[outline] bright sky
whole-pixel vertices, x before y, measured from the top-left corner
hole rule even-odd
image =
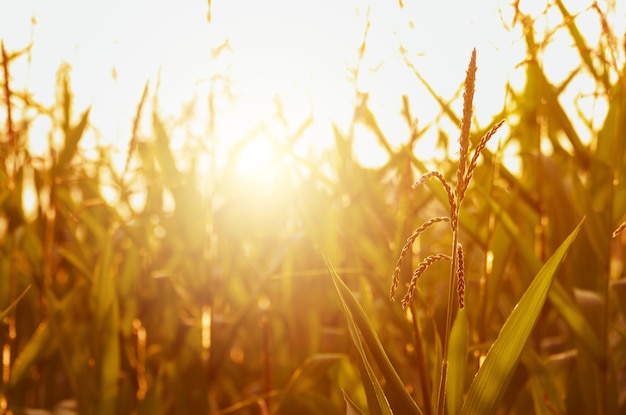
[[[185,103],[197,99],[196,122],[189,125],[193,132],[201,135],[207,124],[206,100],[212,85],[216,90],[216,134],[223,144],[243,137],[256,125],[276,113],[275,97],[282,101],[289,130],[295,130],[312,112],[316,121],[308,131],[301,152],[328,145],[332,139],[331,119],[347,133],[355,103],[355,89],[348,68],[355,68],[369,13],[370,28],[357,86],[360,91],[370,93],[369,103],[391,145],[398,145],[408,139],[408,128],[399,113],[404,93],[410,97],[412,110],[422,127],[437,116],[441,110],[404,63],[398,48],[403,45],[416,68],[440,95],[449,100],[462,83],[472,47],[478,48],[478,70],[475,109],[478,125],[484,128],[502,107],[507,78],[521,88],[523,69],[514,68],[524,57],[524,46],[519,29],[507,31],[503,23],[510,23],[513,11],[507,2],[471,2],[460,0],[413,2],[371,2],[364,0],[299,2],[283,0],[150,0],[123,1],[119,0],[23,0],[19,2],[0,1],[0,33],[8,50],[19,50],[34,40],[30,67],[24,58],[12,65],[14,88],[28,87],[39,101],[51,105],[54,99],[55,71],[63,61],[70,64],[76,112],[92,104],[91,120],[101,134],[99,142],[125,148],[135,110],[147,80],[152,94],[159,84],[158,99],[160,113],[172,119],[181,113]],[[368,165],[380,165],[385,159],[370,132],[363,128],[356,130],[358,158]],[[558,52],[546,57],[561,80],[577,59],[565,39]],[[430,154],[438,132],[433,128],[420,143],[416,151]],[[525,12],[540,14],[542,9],[528,10],[528,1],[519,3]],[[38,127],[43,131],[50,127],[43,121],[33,125],[35,138]],[[599,34],[598,20],[589,22],[589,30]],[[229,100],[224,92],[227,84],[237,99]],[[547,15],[545,25],[558,21],[559,16]],[[211,54],[225,43],[229,47],[216,56]],[[217,76],[227,76],[231,81],[210,81]],[[459,99],[454,108],[461,112]]]

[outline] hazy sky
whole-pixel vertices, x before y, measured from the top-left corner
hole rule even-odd
[[[332,138],[328,117],[344,129],[348,126],[355,101],[355,85],[350,81],[348,68],[355,67],[369,12],[370,27],[366,52],[361,67],[357,89],[370,94],[370,103],[384,131],[393,143],[405,142],[409,131],[399,114],[402,94],[409,95],[414,113],[424,126],[441,111],[424,88],[403,63],[399,50],[401,44],[419,71],[442,97],[450,100],[461,84],[472,47],[478,50],[477,91],[475,101],[478,121],[482,128],[502,106],[505,95],[504,84],[508,78],[521,87],[523,70],[514,68],[524,57],[524,47],[519,28],[508,30],[504,27],[512,20],[512,9],[504,2],[472,2],[456,0],[434,2],[405,2],[403,9],[397,2],[337,1],[324,0],[301,2],[274,0],[214,0],[209,3],[197,0],[120,1],[42,0],[0,1],[0,34],[9,50],[18,50],[34,40],[31,66],[23,59],[12,66],[14,86],[28,86],[43,103],[53,103],[55,72],[62,61],[70,63],[77,110],[93,105],[91,120],[102,133],[101,141],[123,145],[129,134],[131,121],[145,83],[149,81],[152,94],[159,87],[159,111],[167,116],[179,114],[184,103],[197,98],[198,131],[205,127],[204,105],[211,86],[219,90],[221,81],[209,82],[216,76],[228,76],[229,87],[236,96],[236,105],[222,95],[217,116],[217,132],[224,140],[236,139],[275,112],[274,98],[278,96],[284,102],[289,122],[296,126],[312,111],[318,120],[310,134]],[[567,75],[568,59],[576,58],[573,50],[560,46],[560,51],[549,55],[557,77]],[[364,143],[363,157],[376,153],[367,147],[374,139],[365,131],[357,131]],[[216,57],[211,52],[226,42],[230,48]],[[544,24],[559,20],[547,13]],[[428,135],[434,141],[437,132],[433,129]],[[477,6],[484,3],[489,3],[489,10]]]

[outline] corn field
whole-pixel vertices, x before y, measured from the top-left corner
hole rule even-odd
[[[459,126],[454,138],[436,124],[421,125],[408,97],[402,101],[402,115],[410,132],[400,147],[390,144],[365,96],[357,103],[349,131],[334,127],[333,147],[308,160],[292,151],[309,125],[308,121],[270,140],[278,155],[268,187],[239,177],[236,164],[250,138],[233,145],[220,163],[213,138],[189,139],[181,149],[172,147],[173,124],[148,108],[149,90],[139,99],[122,168],[105,145],[85,152],[81,141],[92,129],[89,108],[75,108],[69,68],[58,68],[55,105],[45,108],[28,91],[12,88],[12,65],[29,53],[2,48],[0,162],[0,289],[2,364],[0,412],[10,414],[453,414],[626,414],[626,276],[624,268],[626,201],[626,37],[608,23],[609,15],[595,1],[587,10],[604,28],[597,44],[590,44],[563,1],[557,0],[550,7],[560,18],[554,29],[568,34],[578,59],[563,82],[555,85],[543,70],[544,49],[551,39],[538,36],[535,17],[518,12],[512,24],[523,31],[527,57],[518,65],[527,72],[522,90],[507,86],[505,103],[483,130],[473,122],[475,78],[481,78],[481,50],[467,51],[467,76],[448,80],[459,88],[455,96],[441,96],[414,66],[415,82],[427,88],[439,105],[439,120]],[[369,129],[387,154],[388,162],[377,168],[361,166],[354,154],[354,127]],[[563,93],[580,75],[593,82],[593,101],[596,114],[563,103]],[[445,158],[434,170],[414,149],[422,136],[437,129]],[[33,137],[30,126],[37,116],[50,119],[48,136]],[[518,148],[519,168],[516,172],[502,160],[506,148]],[[28,141],[48,141],[47,154],[32,154]],[[150,124],[150,134],[141,132],[140,123]],[[486,145],[498,139],[498,149]]]

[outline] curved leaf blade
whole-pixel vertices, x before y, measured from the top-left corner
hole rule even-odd
[[[523,349],[530,335],[545,302],[552,282],[558,268],[576,237],[582,225],[582,220],[537,274],[503,326],[498,337],[489,350],[483,363],[471,385],[464,405],[461,410],[461,414],[488,414],[495,413],[516,368]]]
[[[324,258],[328,269],[330,273],[343,306],[349,323],[349,328],[353,324],[359,331],[355,331],[356,337],[355,345],[358,349],[361,338],[365,343],[386,381],[386,397],[394,413],[409,414],[422,414],[422,412],[405,388],[404,384],[393,367],[372,325],[364,311],[350,290],[337,274],[327,258]],[[370,363],[365,361],[366,365],[365,370]]]
[[[548,295],[549,300],[577,336],[581,342],[592,354],[597,363],[603,367],[606,363],[606,357],[604,351],[599,339],[561,283],[557,279],[554,283]],[[510,236],[512,241],[517,248],[525,263],[534,269],[539,270],[542,265],[535,255],[530,247],[523,243],[521,238],[518,238],[519,232],[515,222],[497,202],[490,198],[486,199],[499,219],[502,226]]]
[[[450,338],[450,349],[447,388],[447,410],[448,415],[457,415],[462,405],[465,389],[465,383],[467,364],[467,358],[469,330],[467,316],[465,309],[459,309],[452,328]]]
[[[351,339],[358,352],[359,359],[357,361],[361,375],[368,403],[368,413],[376,415],[392,415],[392,411],[381,385],[368,359],[367,354],[361,340],[361,336],[351,313],[342,296],[341,301],[347,320]],[[333,280],[336,286],[338,278],[333,274]]]

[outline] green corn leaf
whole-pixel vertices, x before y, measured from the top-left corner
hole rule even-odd
[[[363,383],[368,403],[368,410],[370,414],[377,415],[391,415],[392,411],[381,385],[369,361],[358,330],[351,313],[342,298],[342,305],[344,308],[351,338],[353,343],[357,349],[360,358],[357,362],[363,379]],[[332,277],[337,287],[336,277]]]
[[[467,364],[468,336],[468,326],[467,315],[464,309],[460,309],[458,312],[451,330],[450,338],[448,376],[447,384],[446,397],[448,414],[453,415],[457,414],[461,407],[465,390],[465,380]]]
[[[329,262],[325,257],[326,263],[338,293],[351,329],[351,334],[354,330],[353,340],[358,349],[362,339],[369,350],[377,365],[386,381],[386,396],[394,413],[405,414],[421,414],[422,412],[407,391],[402,381],[393,367],[370,321],[362,308],[348,287],[340,278],[334,270]],[[366,370],[369,363],[365,355],[363,355]]]
[[[566,239],[538,273],[504,324],[497,338],[486,355],[485,360],[473,381],[469,389],[465,404],[461,410],[461,414],[488,414],[495,413],[516,368],[522,352],[542,309],[558,267],[563,260],[581,227],[582,221]]]
[[[581,341],[591,352],[598,364],[604,365],[606,361],[606,357],[599,339],[583,315],[560,282],[557,279],[552,285],[552,287],[548,295],[551,303],[568,324]],[[516,246],[525,263],[529,265],[532,269],[539,270],[541,266],[540,262],[535,255],[531,247],[524,243],[522,239],[518,237],[519,233],[518,229],[514,221],[496,201],[488,197],[486,199],[498,217],[502,225],[509,235]]]

